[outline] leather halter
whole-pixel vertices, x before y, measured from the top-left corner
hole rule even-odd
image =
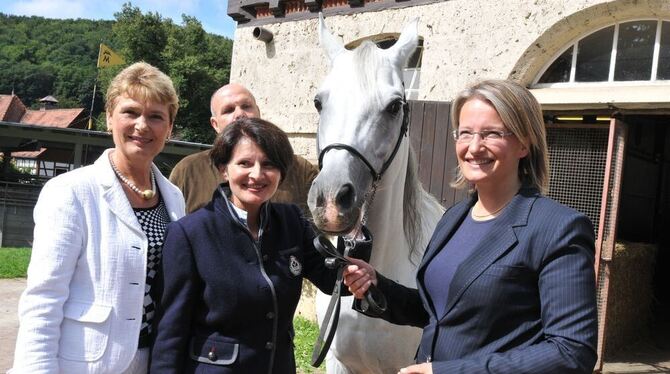
[[[382,166],[381,170],[377,172],[365,156],[352,145],[341,143],[333,143],[328,145],[321,150],[319,154],[318,161],[319,170],[321,170],[323,165],[322,160],[328,150],[335,149],[341,149],[348,152],[363,162],[370,171],[374,181],[379,181],[394,159],[398,151],[403,138],[407,133],[409,126],[409,106],[404,96],[403,97],[403,102],[402,106],[403,114],[402,126],[397,140],[393,150],[389,157]]]

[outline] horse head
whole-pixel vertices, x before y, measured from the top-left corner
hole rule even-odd
[[[332,234],[349,233],[361,221],[366,201],[375,183],[379,181],[393,160],[407,131],[408,115],[402,79],[402,68],[418,44],[417,20],[412,21],[405,27],[396,43],[390,48],[383,50],[367,40],[354,50],[348,50],[330,33],[320,15],[319,24],[319,33],[321,45],[327,52],[331,65],[331,70],[316,94],[314,104],[320,115],[317,136],[320,172],[309,191],[308,204],[316,225],[320,230]]]

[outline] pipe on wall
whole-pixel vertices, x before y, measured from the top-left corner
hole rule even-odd
[[[270,31],[262,27],[254,27],[253,31],[253,37],[258,40],[268,43],[272,41],[273,39],[273,33]]]

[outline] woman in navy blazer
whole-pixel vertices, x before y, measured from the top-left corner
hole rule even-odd
[[[307,278],[324,292],[332,292],[337,273],[325,267],[323,259],[313,247],[314,233],[297,206],[269,202],[293,160],[293,152],[286,134],[273,124],[260,119],[242,118],[228,125],[217,139],[211,152],[212,161],[222,174],[224,181],[209,204],[169,226],[165,243],[163,264],[164,286],[159,312],[156,340],[152,352],[151,373],[295,373],[292,319],[300,297],[303,277]]]
[[[477,84],[463,91],[452,104],[452,118],[459,168],[454,187],[471,187],[471,197],[447,210],[437,226],[417,272],[417,289],[406,288],[384,277],[365,262],[355,260],[359,267],[349,267],[345,272],[345,283],[358,299],[372,282],[387,296],[388,308],[380,317],[397,324],[411,325],[424,328],[415,364],[401,369],[400,373],[591,373],[596,362],[597,322],[594,265],[594,230],[587,217],[542,195],[548,183],[548,164],[544,125],[540,106],[528,90],[511,81],[489,80]]]

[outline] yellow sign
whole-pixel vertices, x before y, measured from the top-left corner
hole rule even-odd
[[[111,66],[123,64],[125,63],[124,59],[117,54],[113,51],[107,46],[101,43],[100,46],[98,59],[97,64],[97,68]]]

